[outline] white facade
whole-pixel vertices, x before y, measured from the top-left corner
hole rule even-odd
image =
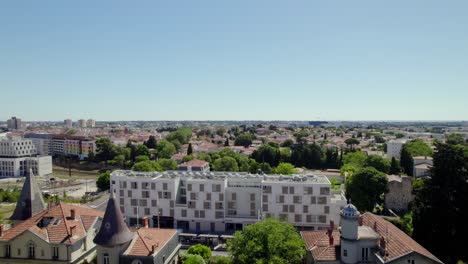
[[[228,233],[238,230],[263,218],[270,217],[286,219],[296,227],[304,229],[326,229],[331,218],[338,222],[340,210],[346,205],[346,200],[342,194],[341,199],[337,199],[337,195],[332,194],[330,181],[324,176],[316,176],[294,175],[290,176],[276,175],[257,175],[244,173],[224,172],[189,172],[171,171],[150,173],[126,171],[114,171],[111,175],[111,189],[114,193],[122,211],[130,225],[139,225],[143,216],[148,216],[153,226],[158,227],[158,210],[161,227],[175,228],[190,232],[217,233]]]
[[[93,119],[88,119],[86,122],[87,127],[91,128],[95,127],[95,125],[96,121]]]
[[[6,138],[0,140],[0,157],[19,157],[32,156],[37,154],[37,152],[35,147],[33,143],[30,139],[14,138]]]
[[[72,120],[70,119],[65,119],[64,122],[64,128],[68,129],[72,128]]]
[[[28,175],[31,168],[35,176],[36,175],[41,176],[52,174],[52,161],[51,156],[40,156],[36,157],[28,157],[8,158],[4,158],[0,157],[0,177],[22,177]]]
[[[403,146],[407,141],[407,139],[398,139],[394,140],[391,140],[387,142],[387,157],[391,158],[400,159],[401,150]]]
[[[81,128],[86,128],[86,120],[84,119],[79,119],[78,122],[78,127]]]
[[[44,176],[52,173],[52,160],[50,156],[37,156],[37,150],[32,140],[19,138],[7,138],[0,139],[0,177],[19,177],[28,175],[31,169],[35,175]]]

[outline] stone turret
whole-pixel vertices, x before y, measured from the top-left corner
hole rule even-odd
[[[46,209],[46,205],[43,199],[41,191],[37,183],[31,169],[29,175],[26,176],[25,181],[22,188],[21,193],[16,206],[13,214],[10,219],[16,222],[23,221],[35,215],[45,209]]]

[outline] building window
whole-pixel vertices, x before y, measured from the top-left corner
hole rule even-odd
[[[347,251],[345,248],[343,251],[343,256],[346,257],[347,257]]]
[[[11,247],[8,243],[6,246],[5,244],[5,257],[8,258],[11,256]]]
[[[202,192],[204,191],[204,184],[200,184],[199,187],[199,191]]]
[[[52,257],[55,261],[56,260],[59,258],[59,247],[53,247],[53,252]]]
[[[110,258],[108,253],[104,253],[103,256],[103,264],[110,264]]]
[[[368,259],[368,248],[362,248],[362,260],[367,261]]]
[[[29,250],[28,253],[28,257],[31,258],[35,258],[35,246],[33,241],[30,241],[28,245]]]

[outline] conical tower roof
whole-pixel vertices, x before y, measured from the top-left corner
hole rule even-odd
[[[101,227],[100,227],[99,231],[94,239],[94,243],[98,245],[110,247],[120,245],[128,242],[132,239],[134,235],[129,229],[125,223],[119,207],[116,204],[115,199],[112,192],[109,198],[104,216]]]
[[[10,219],[17,221],[21,221],[25,220],[46,209],[46,205],[44,202],[41,191],[37,183],[31,169],[29,175],[27,175],[19,198],[13,214]]]

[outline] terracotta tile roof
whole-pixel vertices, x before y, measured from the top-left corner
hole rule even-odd
[[[155,252],[161,250],[166,244],[177,232],[175,229],[167,229],[145,228],[141,228],[137,229],[132,229],[131,231],[137,234],[133,240],[129,248],[124,255],[137,256],[148,256],[154,254],[153,249],[153,244],[155,247]]]
[[[0,237],[0,241],[7,241],[13,239],[28,230],[37,235],[46,241],[52,243],[62,243],[71,244],[85,236],[92,223],[98,218],[102,218],[104,213],[84,205],[75,205],[63,203],[60,203],[52,206],[48,209],[45,209],[32,217],[12,227],[11,229],[5,230],[4,235]],[[70,218],[71,209],[75,210],[75,218],[74,220]],[[41,226],[43,222],[49,222],[42,227]]]
[[[444,263],[410,237],[391,223],[381,217],[368,212],[362,215],[363,225],[374,230],[386,240],[386,253],[384,257],[378,255],[387,263],[414,252],[430,259],[438,263]],[[329,261],[340,260],[340,232],[334,229],[333,234],[334,241],[333,246],[329,245],[329,240],[327,231],[302,231],[301,235],[306,245],[306,249],[312,253],[313,258],[317,261]]]
[[[381,217],[380,217],[368,212],[363,214],[363,225],[365,225],[373,228],[376,227],[376,232],[380,235],[384,237],[386,242],[386,254],[385,258],[384,258],[386,262],[396,259],[412,252],[418,253],[438,263],[443,263],[438,258],[433,255],[427,250],[406,234],[398,228],[392,224]]]
[[[331,245],[329,240],[328,231],[321,230],[319,231],[302,231],[301,235],[306,245],[306,249],[311,252],[313,256],[316,261],[333,261],[340,260],[340,234],[338,230],[334,230],[332,233],[333,239],[333,245]]]

